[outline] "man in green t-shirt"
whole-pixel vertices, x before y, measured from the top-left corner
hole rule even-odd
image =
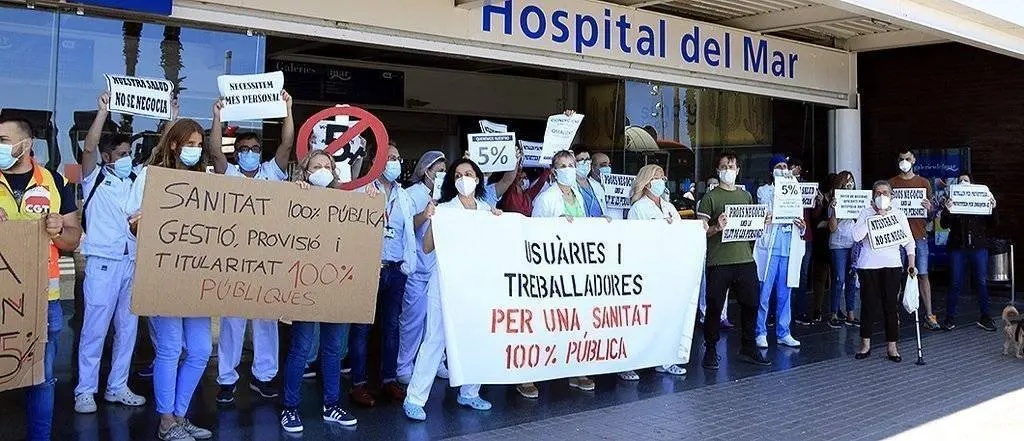
[[[737,300],[740,311],[741,349],[740,354],[745,361],[762,366],[771,366],[770,362],[762,352],[756,348],[754,328],[757,316],[758,281],[751,242],[738,242],[722,243],[722,233],[728,222],[725,212],[726,205],[752,204],[751,194],[735,185],[740,171],[735,154],[727,152],[718,156],[717,167],[720,185],[706,194],[699,203],[698,216],[710,224],[707,230],[708,243],[707,248],[706,289],[707,317],[718,317],[724,307],[726,293],[731,292]],[[704,320],[705,350],[703,367],[707,369],[719,369],[717,346],[720,336],[719,323],[715,320]]]

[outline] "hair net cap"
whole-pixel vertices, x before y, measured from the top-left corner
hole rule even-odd
[[[439,161],[445,160],[445,157],[443,153],[439,151],[428,151],[421,156],[416,165],[412,175],[412,182],[419,182],[423,180],[426,170]]]

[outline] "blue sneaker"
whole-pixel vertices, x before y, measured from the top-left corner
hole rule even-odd
[[[357,419],[353,416],[337,405],[333,405],[329,406],[325,406],[323,412],[323,418],[325,421],[337,423],[346,426],[353,426],[357,424]]]
[[[491,410],[492,404],[478,396],[473,398],[465,398],[460,395],[457,400],[457,404],[464,406],[469,407],[473,409],[482,411]]]
[[[284,430],[289,433],[298,433],[303,431],[303,426],[297,409],[284,409],[281,414],[281,425]]]
[[[406,416],[410,419],[417,421],[425,421],[426,417],[426,413],[422,407],[418,406],[405,402],[403,405],[403,409]]]

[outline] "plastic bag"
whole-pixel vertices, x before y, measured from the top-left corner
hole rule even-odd
[[[903,301],[902,299],[903,306],[908,313],[913,313],[918,310],[920,305],[919,296],[919,286],[917,277],[907,277],[906,280],[903,291]]]

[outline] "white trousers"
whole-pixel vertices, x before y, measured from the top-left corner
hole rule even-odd
[[[239,376],[236,369],[240,363],[245,334],[246,324],[249,320],[244,318],[223,317],[220,323],[220,333],[218,347],[218,375],[217,382],[221,385],[233,385],[238,381]],[[273,320],[263,320],[253,319],[252,324],[253,355],[252,372],[254,378],[260,381],[271,381],[278,373],[279,345],[278,322]]]
[[[126,388],[137,332],[138,318],[130,312],[132,286],[135,267],[135,261],[128,256],[118,260],[88,256],[85,267],[86,274],[83,284],[85,303],[84,319],[81,333],[78,362],[79,381],[74,394],[94,394],[98,392],[99,365],[108,331],[113,320],[114,336],[111,366],[106,389],[108,393],[120,392]]]
[[[438,284],[438,278],[435,271],[428,284],[426,316],[423,340],[416,358],[410,383],[408,387],[406,402],[421,407],[425,406],[440,363],[445,350],[445,333]],[[460,395],[464,398],[475,398],[479,396],[480,384],[464,385],[460,387]]]
[[[424,279],[425,276],[417,274],[408,278],[403,299],[403,306],[400,317],[400,327],[399,350],[397,366],[397,376],[402,377],[412,376],[414,363],[422,343],[427,311],[427,290],[428,280]],[[441,365],[444,361],[444,354],[442,353]]]

